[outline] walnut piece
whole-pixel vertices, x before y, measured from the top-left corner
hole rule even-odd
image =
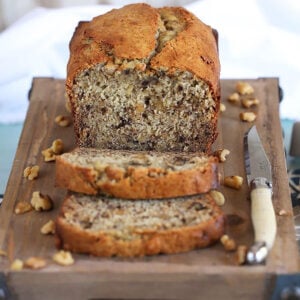
[[[224,178],[224,185],[231,188],[238,189],[236,190],[240,189],[243,183],[243,177],[235,175],[231,176],[228,176]]]
[[[36,269],[40,269],[45,267],[46,265],[46,260],[42,258],[38,257],[30,257],[24,262],[24,266],[25,268]]]
[[[232,103],[235,104],[240,103],[240,95],[237,93],[235,92],[230,95],[229,96],[227,100]]]
[[[225,235],[222,236],[220,240],[226,251],[232,251],[236,250],[236,245],[235,241],[231,238],[229,238],[229,236],[225,234]]]
[[[64,145],[61,139],[57,139],[55,140],[54,140],[51,147],[54,153],[54,154],[59,155],[57,154],[61,154],[63,153]]]
[[[226,157],[230,154],[230,150],[226,149],[218,149],[220,150],[216,150],[214,153],[214,157],[215,156],[218,158],[219,162],[224,162],[226,161]]]
[[[32,205],[28,202],[24,201],[21,201],[17,203],[14,211],[16,215],[17,214],[23,214],[32,210],[33,210],[33,209]]]
[[[54,261],[59,264],[63,266],[68,266],[74,264],[74,260],[72,254],[68,251],[61,250],[57,252],[53,255],[53,261]]]
[[[33,165],[35,166],[29,166],[24,169],[23,174],[24,177],[29,179],[30,180],[36,179],[38,177],[39,171],[39,166],[37,165]]]
[[[249,83],[241,81],[239,81],[236,85],[236,90],[239,94],[243,95],[247,95],[252,94],[254,93],[254,89]]]
[[[245,108],[249,108],[253,106],[257,106],[259,104],[259,100],[256,98],[246,98],[242,99],[242,106]]]
[[[42,226],[40,232],[45,235],[52,234],[56,233],[55,232],[55,224],[53,220],[50,220]]]
[[[42,151],[42,155],[44,156],[44,161],[47,162],[55,161],[56,160],[56,156],[51,147],[49,148],[48,148]]]
[[[245,122],[251,122],[255,121],[256,117],[256,114],[253,112],[241,112],[240,115],[240,120],[244,121]]]
[[[210,194],[216,203],[217,205],[222,206],[225,204],[225,199],[224,195],[220,192],[216,190],[212,190],[211,189]]]
[[[32,195],[31,202],[32,207],[37,211],[47,211],[52,209],[53,207],[53,202],[51,198],[47,195],[44,195],[38,191],[34,191]]]
[[[57,117],[56,115],[55,122],[56,124],[62,127],[68,127],[71,123],[71,118],[69,116],[59,115]]]
[[[56,159],[56,155],[62,154],[64,149],[64,145],[62,140],[61,139],[57,139],[53,141],[51,147],[48,148],[43,150],[42,153],[42,154],[44,157],[44,161],[46,162],[55,161]]]
[[[15,271],[19,271],[23,269],[24,265],[24,262],[23,261],[19,259],[15,259],[10,266],[10,269]]]

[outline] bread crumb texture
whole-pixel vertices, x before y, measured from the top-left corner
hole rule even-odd
[[[71,152],[65,153],[57,158],[56,163],[56,173],[55,180],[57,186],[65,188],[71,191],[87,194],[106,194],[117,198],[130,199],[152,199],[169,198],[204,193],[213,188],[217,188],[219,184],[218,167],[218,161],[216,157],[205,155],[201,153],[157,152],[150,151],[114,150],[87,148],[77,148]]]
[[[71,223],[92,231],[96,231],[103,230],[108,231],[117,238],[128,239],[132,239],[137,237],[139,231],[148,230],[167,230],[176,227],[192,226],[206,221],[211,218],[212,210],[212,206],[207,203],[200,198],[194,198],[187,200],[182,199],[174,200],[168,200],[150,201],[146,200],[134,201],[125,201],[113,199],[108,199],[102,198],[98,200],[94,198],[92,202],[88,196],[77,197],[77,202],[74,197],[69,210],[64,216],[67,221]]]
[[[224,216],[221,210],[208,194],[198,196],[159,200],[155,201],[142,200],[126,201],[114,198],[92,197],[78,194],[74,194],[67,197],[62,207],[61,212],[56,224],[58,242],[58,246],[70,251],[91,254],[99,256],[134,256],[153,255],[161,253],[176,253],[189,251],[198,248],[206,247],[218,241],[224,232]]]

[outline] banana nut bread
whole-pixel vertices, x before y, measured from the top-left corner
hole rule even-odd
[[[127,257],[185,252],[198,248],[206,247],[219,240],[224,231],[224,215],[209,194],[182,198],[166,199],[154,201],[141,200],[135,201],[128,200],[110,199],[104,197],[88,196],[80,194],[71,194],[66,197],[62,205],[60,213],[56,221],[56,238],[57,246],[66,250],[98,256],[120,256]]]
[[[190,195],[208,192],[209,190],[217,188],[219,183],[218,164],[217,158],[213,156],[200,155],[195,153],[161,152],[154,152],[98,149],[90,148],[77,148],[71,152],[62,154],[56,158],[56,186],[62,187],[72,191],[87,194],[105,194],[124,199],[153,199],[167,198]]]
[[[194,151],[209,152],[217,134],[216,128],[220,102],[219,79],[220,68],[217,45],[213,30],[184,8],[174,7],[154,8],[146,4],[132,4],[119,9],[115,9],[88,22],[80,22],[70,42],[70,56],[67,68],[66,88],[72,111],[78,146],[115,149],[170,151]]]

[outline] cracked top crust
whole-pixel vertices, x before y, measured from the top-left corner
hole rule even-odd
[[[220,67],[216,40],[211,28],[202,22],[185,9],[178,7],[153,8],[146,4],[130,4],[120,9],[115,9],[103,15],[96,17],[91,22],[80,22],[70,43],[70,57],[67,69],[67,90],[71,89],[75,77],[82,71],[100,63],[108,65],[115,64],[117,60],[135,61],[135,68],[143,71],[151,69],[164,71],[172,74],[178,71],[188,71],[207,82],[211,87],[215,96],[219,98],[219,79]]]

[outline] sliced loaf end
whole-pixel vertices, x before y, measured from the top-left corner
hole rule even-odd
[[[119,256],[128,257],[149,255],[179,253],[209,246],[218,241],[224,231],[224,216],[221,210],[215,203],[213,199],[207,194],[197,196],[154,201],[141,200],[137,201],[122,201],[118,199],[112,199],[101,197],[93,197],[77,194],[73,194],[66,197],[56,222],[56,234],[58,247],[74,252],[83,253],[99,256]]]

